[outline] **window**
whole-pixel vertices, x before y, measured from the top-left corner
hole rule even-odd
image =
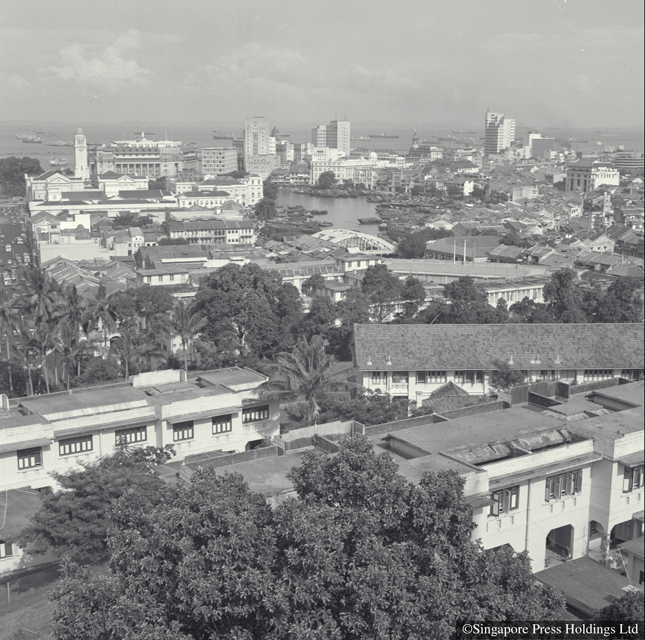
[[[173,441],[175,442],[187,440],[194,438],[194,428],[193,421],[184,421],[186,422],[177,423],[173,425]]]
[[[641,465],[633,467],[625,467],[623,481],[623,492],[626,493],[643,487],[643,477],[644,465]]]
[[[569,496],[580,494],[582,489],[582,470],[575,471],[566,473],[555,476],[547,477],[545,488],[545,501],[550,502],[559,500]]]
[[[596,369],[592,370],[585,370],[583,380],[585,382],[608,379],[613,377],[613,370],[605,369]]]
[[[243,414],[242,419],[243,423],[248,423],[261,420],[265,420],[269,418],[269,408],[268,404],[263,406],[254,407],[246,409],[243,409]]]
[[[408,382],[408,371],[394,371],[392,374],[392,382],[402,384],[400,383],[407,384]]]
[[[93,450],[92,434],[87,436],[84,436],[75,438],[67,439],[59,441],[59,456],[68,455]]]
[[[516,486],[509,488],[492,493],[491,496],[493,503],[490,507],[489,515],[496,517],[519,508],[519,486]]]
[[[13,543],[7,542],[0,540],[0,559],[13,556],[14,554],[13,547]]]
[[[147,440],[147,427],[143,426],[144,427],[137,427],[128,429],[118,430],[115,433],[116,446],[125,445],[138,442],[143,442]]]
[[[212,418],[212,434],[219,434],[233,431],[232,430],[232,415],[228,415],[218,416]]]
[[[36,448],[21,450],[17,451],[18,467],[19,470],[43,466],[42,465],[42,451],[40,447]]]
[[[385,384],[387,375],[386,372],[376,371],[372,371],[371,374],[371,383],[374,384]]]
[[[150,276],[146,276],[145,279],[146,283],[151,283],[152,279],[152,277]]]
[[[439,383],[439,384],[447,382],[447,371],[426,371],[424,372],[417,372],[417,383],[435,384]]]

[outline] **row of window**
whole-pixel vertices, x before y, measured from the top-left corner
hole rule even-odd
[[[416,382],[419,384],[438,384],[447,382],[447,371],[420,371],[416,373]],[[469,384],[484,383],[484,371],[456,371],[454,375],[454,379],[457,384]],[[376,384],[385,384],[387,380],[387,372],[383,371],[371,371],[371,383]],[[408,383],[408,372],[400,372],[394,371],[392,374],[392,383]]]
[[[569,496],[580,494],[582,489],[582,470],[579,470],[553,476],[547,478],[545,488],[545,502],[557,501]]]
[[[582,469],[562,474],[555,476],[546,477],[545,492],[545,502],[551,502],[560,500],[568,496],[572,496],[580,494],[582,490]],[[489,515],[496,517],[510,512],[519,509],[519,485],[511,487],[494,492],[491,495],[492,504],[490,506]]]
[[[59,455],[63,456],[93,451],[93,438],[91,434],[59,441]],[[115,431],[115,445],[120,446],[134,444],[147,441],[147,426],[142,426],[119,430]],[[17,451],[18,470],[33,468],[42,466],[42,451],[40,447]],[[247,424],[269,418],[269,405],[246,408],[242,413],[242,423]],[[173,442],[194,439],[194,421],[189,421],[173,424]],[[212,434],[217,435],[232,432],[232,414],[212,417]]]

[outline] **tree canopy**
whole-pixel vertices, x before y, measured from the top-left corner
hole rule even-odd
[[[60,485],[63,490],[45,495],[41,509],[34,516],[31,523],[20,535],[19,544],[34,556],[50,552],[58,556],[74,557],[84,562],[99,562],[104,560],[107,550],[107,534],[112,521],[110,510],[115,500],[123,497],[143,509],[150,508],[158,502],[162,481],[150,468],[155,464],[167,461],[171,456],[172,448],[160,449],[149,447],[144,449],[123,450],[92,463],[79,462],[79,468],[65,473],[51,472],[52,476]]]
[[[527,557],[508,548],[486,551],[471,540],[472,512],[463,495],[464,480],[454,472],[426,473],[417,486],[404,480],[389,454],[376,455],[366,438],[345,439],[335,457],[310,452],[290,474],[299,499],[288,499],[272,510],[262,495],[252,492],[239,474],[217,475],[212,469],[197,471],[190,486],[165,487],[154,509],[124,497],[113,503],[108,541],[111,558],[108,574],[97,576],[66,562],[63,579],[52,595],[55,606],[52,625],[58,640],[127,638],[131,640],[200,640],[217,637],[223,640],[284,640],[296,638],[358,640],[392,638],[442,639],[450,637],[458,620],[496,621],[557,619],[563,614],[564,596],[536,585]]]
[[[402,291],[402,286],[398,277],[390,271],[386,265],[381,263],[368,267],[362,281],[362,292],[368,296],[374,310],[377,321],[381,323],[396,310],[396,303],[401,301]]]
[[[43,173],[39,160],[27,157],[19,158],[12,156],[4,159],[0,159],[0,190],[6,197],[24,197],[26,188],[24,174],[39,175]]]
[[[425,254],[427,242],[450,236],[451,232],[446,230],[429,228],[425,228],[420,230],[407,233],[398,238],[397,253],[400,257],[410,259],[423,258]]]
[[[328,189],[333,187],[337,182],[335,173],[332,171],[327,171],[321,173],[318,179],[318,186],[323,189]]]
[[[268,357],[291,347],[295,342],[302,313],[299,291],[289,283],[283,283],[279,275],[262,269],[257,265],[249,263],[245,265],[226,265],[202,280],[194,301],[193,311],[208,320],[203,335],[221,351],[227,353],[230,362],[235,362],[237,356],[247,351],[261,358]]]

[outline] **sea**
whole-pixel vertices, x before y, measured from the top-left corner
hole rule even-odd
[[[186,144],[193,143],[196,148],[222,145],[222,141],[215,140],[212,136],[242,135],[243,122],[233,126],[214,123],[210,126],[197,124],[175,123],[150,124],[124,123],[103,123],[29,122],[5,121],[0,123],[0,158],[11,156],[26,156],[39,159],[44,170],[49,169],[51,159],[66,158],[69,166],[73,167],[74,147],[50,146],[51,142],[58,140],[73,141],[77,128],[82,127],[89,144],[103,144],[118,140],[132,140],[145,131],[147,138],[176,140]],[[481,144],[484,129],[470,128],[451,129],[444,127],[422,126],[378,123],[374,124],[357,123],[352,125],[352,147],[379,151],[390,150],[395,153],[402,153],[409,150],[415,129],[421,140],[430,144],[451,146],[456,139],[475,144]],[[562,128],[558,129],[540,129],[543,135],[555,137],[560,144],[569,146],[586,154],[601,151],[606,147],[616,147],[623,145],[627,150],[644,151],[644,129],[594,129]],[[301,125],[278,125],[282,139],[294,142],[307,142],[311,140],[311,128]],[[21,134],[30,134],[43,139],[41,144],[25,143],[16,137]],[[515,135],[520,138],[528,127],[517,126]],[[383,135],[387,137],[369,137]]]
[[[210,126],[203,124],[170,123],[164,124],[108,123],[24,122],[0,122],[0,159],[12,156],[37,158],[44,170],[50,169],[52,160],[66,159],[68,168],[74,167],[74,147],[50,146],[56,140],[73,141],[77,128],[82,127],[89,144],[108,144],[112,141],[134,139],[144,131],[148,138],[160,140],[169,139],[183,142],[187,149],[223,145],[222,140],[215,140],[213,136],[242,135],[243,122],[236,125],[214,123]],[[357,123],[352,125],[352,147],[379,151],[390,150],[395,153],[404,153],[409,150],[415,130],[422,141],[432,144],[449,146],[457,139],[479,144],[484,131],[465,127],[455,128],[376,123]],[[339,199],[333,198],[319,198],[280,189],[277,203],[288,206],[302,205],[307,209],[328,210],[328,215],[320,218],[333,223],[333,228],[344,228],[377,234],[377,225],[361,225],[357,219],[375,217],[375,204],[367,202],[364,198]],[[644,151],[644,129],[563,129],[542,129],[543,135],[555,137],[561,145],[567,145],[586,154],[621,145],[630,150]],[[283,139],[293,142],[306,142],[311,140],[311,128],[301,125],[277,124]],[[24,143],[15,136],[29,134],[42,138],[42,144]],[[518,126],[516,136],[520,137],[525,130]],[[383,135],[391,137],[368,137]]]

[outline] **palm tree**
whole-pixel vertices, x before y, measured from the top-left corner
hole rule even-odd
[[[9,293],[7,288],[3,288],[0,292],[0,337],[4,334],[6,350],[6,356],[8,364],[8,369],[10,390],[13,391],[13,383],[11,369],[11,343],[13,339],[14,332],[19,325],[19,298]]]
[[[136,363],[138,367],[139,374],[141,369],[140,363],[143,344],[142,343],[142,336],[137,321],[133,320],[123,322],[119,324],[119,337],[114,340],[113,347],[119,357],[124,365],[125,373],[125,379],[128,380],[130,373],[130,366]]]
[[[23,292],[22,299],[23,307],[27,313],[31,314],[36,322],[44,321],[49,322],[54,319],[60,309],[61,300],[60,287],[40,269],[30,269],[26,275],[26,281],[22,288]]]
[[[55,344],[56,328],[42,320],[38,322],[29,321],[28,326],[30,337],[27,345],[38,355],[38,360],[45,382],[47,393],[50,393],[49,378],[47,364],[47,357],[49,353],[55,349]]]
[[[332,372],[335,361],[334,356],[325,353],[323,339],[319,336],[313,336],[309,342],[303,337],[290,353],[279,353],[276,363],[276,373],[263,392],[263,397],[295,403],[305,410],[308,424],[316,423],[320,410],[317,400],[329,392],[356,389],[363,389],[361,385],[341,379],[342,372]]]
[[[207,323],[207,320],[191,310],[190,306],[186,304],[183,300],[180,299],[172,314],[172,327],[181,338],[185,370],[188,371],[187,356],[187,347],[191,340],[203,330]]]
[[[115,325],[115,310],[112,305],[110,297],[104,285],[100,283],[95,298],[90,301],[84,315],[84,319],[88,319],[91,326],[98,327],[100,324],[103,335],[103,349],[104,353],[103,358],[107,357],[107,336],[109,331],[114,329]]]
[[[63,357],[67,379],[67,390],[69,391],[71,384],[71,376],[72,370],[76,368],[78,376],[80,373],[80,366],[81,356],[88,346],[88,341],[85,339],[79,340],[77,325],[72,324],[70,320],[63,320],[58,326],[58,330],[55,339],[55,349]]]
[[[65,306],[63,314],[64,318],[69,321],[69,326],[76,329],[78,333],[83,321],[85,309],[85,304],[83,299],[78,293],[75,284],[70,284],[64,291],[64,298]]]

